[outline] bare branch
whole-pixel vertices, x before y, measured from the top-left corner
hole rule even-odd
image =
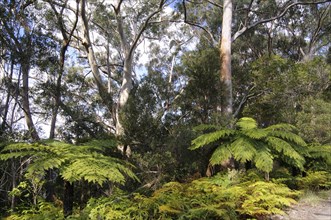
[[[149,24],[150,20],[157,14],[161,12],[165,2],[165,0],[160,0],[159,6],[157,10],[151,13],[146,19],[144,23],[139,31],[132,44],[128,54],[129,58],[131,58],[133,52],[139,40],[143,33],[146,29]]]
[[[183,0],[182,3],[184,11],[184,23],[185,23],[189,25],[197,27],[201,29],[208,34],[209,38],[212,40],[213,44],[215,44],[216,46],[217,42],[216,39],[215,39],[210,31],[209,31],[204,27],[199,24],[195,23],[191,21],[188,21],[187,16],[187,12],[186,7],[185,0]]]
[[[210,0],[207,0],[207,2],[221,9],[223,9],[223,6],[217,3]]]
[[[287,12],[290,9],[295,6],[300,5],[306,5],[317,4],[321,4],[331,2],[330,0],[323,0],[325,1],[320,1],[314,2],[316,1],[310,2],[295,2],[288,5],[277,15],[273,17],[261,20],[254,23],[248,26],[246,26],[242,28],[233,35],[232,40],[233,41],[234,41],[239,37],[245,33],[247,31],[261,24],[270,22],[271,21],[276,20],[283,17]]]

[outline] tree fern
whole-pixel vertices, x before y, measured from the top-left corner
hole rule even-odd
[[[131,169],[133,166],[123,161],[112,157],[107,156],[103,154],[104,146],[110,147],[110,144],[114,146],[113,142],[107,143],[107,141],[99,142],[95,141],[88,145],[87,144],[78,146],[56,141],[44,141],[39,143],[16,143],[8,145],[1,151],[0,159],[3,160],[20,157],[29,157],[31,161],[27,168],[27,172],[30,173],[44,171],[51,169],[58,168],[63,179],[72,182],[83,179],[89,182],[96,183],[102,185],[104,182],[109,181],[124,184],[126,176],[138,180]]]
[[[219,145],[213,153],[210,159],[210,163],[213,165],[222,163],[225,160],[231,157],[242,163],[249,161],[252,161],[258,169],[267,173],[271,171],[273,166],[273,161],[275,157],[282,158],[290,165],[303,169],[305,161],[304,156],[308,155],[307,145],[301,137],[294,133],[295,129],[294,125],[282,124],[272,125],[266,128],[258,128],[256,121],[251,118],[245,117],[238,120],[234,129],[223,129],[205,134],[202,135],[193,140],[190,149],[194,150],[212,143],[218,143]]]

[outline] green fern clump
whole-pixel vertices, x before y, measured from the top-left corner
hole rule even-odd
[[[292,205],[296,203],[295,199],[299,194],[298,192],[290,190],[289,188],[284,185],[270,182],[257,181],[259,182],[252,183],[246,186],[245,198],[239,210],[240,214],[246,215],[260,219],[271,215],[278,214],[284,214],[283,209]]]
[[[228,174],[216,175],[210,178],[201,178],[188,183],[169,182],[156,191],[149,197],[138,194],[132,194],[128,195],[115,191],[112,196],[105,198],[91,199],[79,219],[132,219],[143,220],[166,219],[177,219],[181,220],[188,219],[227,219],[232,220],[246,218],[263,218],[275,214],[282,214],[284,208],[296,203],[294,199],[299,193],[291,190],[285,185],[271,182],[263,182],[257,172],[250,172],[249,176],[237,171],[232,171]]]
[[[78,220],[87,219],[100,219],[113,220],[118,219],[125,220],[129,220],[133,219],[138,220],[154,219],[150,217],[153,216],[149,211],[153,208],[153,204],[149,202],[148,198],[139,194],[135,194],[127,195],[118,189],[116,188],[112,195],[109,197],[93,198],[88,201],[87,205],[81,213],[71,216],[71,219],[80,219]]]
[[[208,178],[202,178],[189,183],[177,183],[175,182],[166,184],[160,189],[156,191],[150,199],[159,206],[157,218],[161,216],[166,218],[179,219],[236,219],[237,215],[235,211],[237,204],[240,200],[240,198],[244,191],[242,188],[231,184],[227,175],[223,176],[217,175],[216,177]]]
[[[298,177],[297,179],[299,188],[304,190],[315,191],[315,192],[320,190],[323,189],[330,189],[331,187],[331,173],[326,171],[308,171],[306,176],[304,177]]]
[[[13,214],[3,219],[6,220],[46,220],[44,219],[53,220],[63,220],[64,218],[62,211],[59,207],[55,207],[53,204],[45,202],[39,202],[37,206],[34,206],[27,210],[22,211],[20,214]]]
[[[218,130],[205,134],[201,135],[192,141],[191,151],[211,144],[218,144],[218,147],[214,151],[210,159],[210,164],[215,165],[220,164],[224,161],[232,157],[237,161],[243,164],[247,162],[253,162],[258,169],[267,173],[267,174],[272,171],[275,158],[280,159],[289,165],[304,170],[305,156],[309,155],[307,145],[301,137],[295,134],[295,127],[288,124],[278,124],[270,126],[266,128],[258,128],[257,123],[254,119],[245,117],[238,120],[234,129],[224,129]]]

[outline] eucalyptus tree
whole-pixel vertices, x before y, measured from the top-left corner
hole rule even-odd
[[[47,17],[52,20],[48,20],[49,25],[55,25],[54,29],[59,31],[61,33],[62,39],[58,39],[60,46],[59,54],[59,58],[57,62],[58,65],[56,82],[53,96],[54,102],[52,110],[52,114],[50,126],[50,130],[49,139],[55,139],[55,133],[56,123],[60,105],[61,105],[61,91],[62,77],[64,73],[65,69],[65,64],[66,54],[71,41],[78,22],[78,0],[76,6],[76,10],[73,15],[74,18],[72,22],[69,17],[73,13],[69,12],[67,8],[68,0],[59,2],[53,1],[47,1],[51,9]],[[65,24],[71,21],[72,25]],[[66,29],[71,28],[68,30]]]
[[[133,86],[134,70],[134,63],[137,47],[145,38],[152,37],[160,38],[156,34],[160,25],[164,24],[161,19],[167,16],[165,9],[171,2],[166,0],[154,1],[147,1],[127,2],[121,0],[115,3],[100,2],[88,3],[84,0],[80,6],[80,15],[82,22],[80,31],[83,35],[81,40],[87,54],[87,58],[101,97],[104,102],[108,104],[109,111],[116,115],[115,119],[116,129],[115,133],[119,136],[123,135],[123,127],[121,121],[121,113],[123,108],[126,104]],[[105,71],[111,81],[112,74],[111,65],[120,67],[119,76],[115,76],[120,79],[115,81],[119,90],[117,97],[111,101],[111,91],[106,89],[102,74],[102,72],[99,67],[103,65],[97,61],[96,55],[97,53],[96,40],[91,37],[93,34],[92,27],[95,31],[98,30],[98,34],[103,37],[97,40],[106,48],[107,54],[105,61],[107,61]],[[98,14],[91,13],[95,10]],[[115,105],[115,111],[113,110]]]
[[[17,2],[4,2],[0,5],[2,14],[0,22],[2,27],[1,40],[6,49],[7,57],[10,57],[14,69],[17,75],[17,86],[21,87],[19,97],[21,98],[15,100],[22,110],[31,139],[36,140],[40,139],[32,116],[32,112],[30,104],[29,89],[29,77],[31,68],[38,63],[38,59],[43,56],[47,49],[45,48],[46,38],[42,36],[38,22],[36,22],[35,17],[38,13],[33,6],[34,6],[34,2],[26,1],[19,1]],[[11,72],[11,77],[8,78],[13,81],[13,76]]]
[[[326,14],[329,12],[329,0],[319,1],[253,1],[244,1],[236,2],[225,0],[222,5],[214,1],[199,2],[183,1],[183,5],[184,21],[188,24],[203,30],[212,45],[219,48],[220,52],[220,79],[223,86],[221,106],[221,110],[223,114],[229,116],[233,115],[233,100],[232,83],[231,60],[231,45],[239,38],[261,26],[268,26],[272,28],[272,22],[276,22],[285,17],[289,11],[300,11],[303,7],[298,6],[322,8],[323,13],[319,16],[317,28],[313,31],[312,43],[319,41],[319,34],[322,27],[328,26]],[[218,13],[207,13],[203,16],[199,16],[202,11],[211,8],[217,8]],[[211,15],[222,17],[222,19],[212,19]],[[219,22],[222,21],[222,26]]]

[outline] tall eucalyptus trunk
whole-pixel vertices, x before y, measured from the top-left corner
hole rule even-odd
[[[232,13],[232,7],[233,3],[232,0],[224,0],[223,7],[223,12],[222,31],[220,47],[220,61],[221,65],[220,76],[222,90],[221,109],[222,115],[229,119],[233,113],[233,105],[232,84],[231,61],[231,42],[232,44],[231,35]]]

